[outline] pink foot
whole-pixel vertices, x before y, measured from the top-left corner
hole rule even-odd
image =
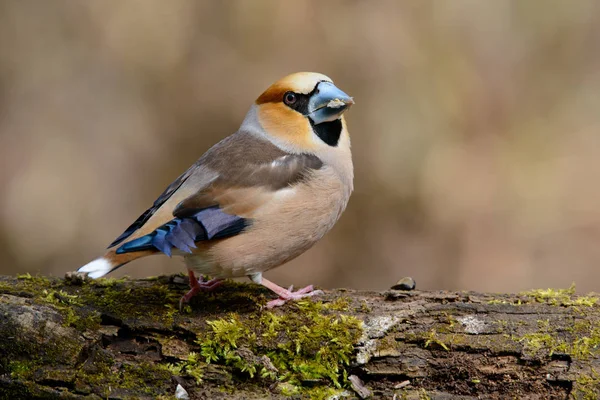
[[[270,301],[265,305],[268,309],[280,306],[284,304],[288,301],[293,301],[312,296],[323,294],[322,290],[314,290],[312,284],[306,287],[298,290],[294,292],[292,286],[288,289],[283,288],[263,278],[262,283],[263,285],[272,290],[279,295],[279,298],[275,300]]]
[[[196,294],[202,291],[205,292],[209,292],[214,290],[222,285],[223,281],[216,278],[206,281],[205,282],[203,276],[199,279],[196,278],[193,271],[188,271],[190,282],[190,289],[180,300],[179,305],[181,311],[184,303],[188,303]]]

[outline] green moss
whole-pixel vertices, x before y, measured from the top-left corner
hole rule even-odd
[[[324,307],[329,310],[342,311],[348,311],[350,307],[350,299],[343,297],[339,297],[332,302],[324,304]]]
[[[243,324],[235,314],[225,319],[221,319],[207,322],[210,327],[211,333],[205,338],[199,341],[202,351],[202,355],[206,358],[206,362],[216,361],[225,354],[230,352],[235,349],[241,344],[243,339],[244,344],[249,344],[257,339],[250,331],[248,327]]]
[[[453,333],[455,327],[458,322],[454,316],[447,312],[443,312],[437,316],[438,324],[437,323],[434,330],[434,334],[445,333]]]
[[[587,295],[589,296],[580,296],[573,300],[571,305],[578,306],[592,307],[598,303],[599,298],[595,296]]]
[[[119,279],[113,278],[99,278],[93,281],[93,285],[97,287],[103,287],[108,288],[115,287],[116,285],[125,283],[129,278],[128,277],[124,277]]]
[[[157,281],[152,281],[147,284],[133,286],[127,285],[125,280],[107,279],[102,279],[84,284],[75,291],[84,304],[92,305],[101,312],[125,321],[140,320],[149,320],[168,325],[172,324],[174,315],[178,312],[178,305],[180,294],[167,285]],[[143,305],[139,302],[143,298]]]
[[[290,396],[299,395],[300,393],[300,388],[287,382],[282,382],[284,383],[279,383],[277,386],[278,391],[285,396]]]
[[[194,379],[198,385],[202,382],[202,378],[204,373],[205,365],[201,360],[200,355],[192,351],[188,356],[187,360],[177,364],[168,364],[163,368],[166,368],[171,374],[181,376],[188,376]]]
[[[131,391],[131,396],[142,394],[155,396],[167,394],[162,390],[157,388],[169,388],[172,374],[166,366],[145,362],[139,364],[117,363],[106,353],[98,350],[93,357],[93,363],[84,364],[74,377],[72,382],[78,391],[85,393],[95,393],[107,398],[114,392]]]
[[[26,274],[19,274],[17,275],[17,279],[21,281],[26,281],[35,284],[39,287],[41,287],[49,285],[52,282],[47,278],[39,275],[33,276],[29,273],[24,273]]]
[[[548,320],[538,321],[538,331],[533,333],[526,334],[514,339],[523,344],[523,350],[531,354],[552,356],[556,352],[569,354],[574,360],[584,360],[594,357],[600,356],[600,323],[596,321],[584,320],[577,321],[567,328],[563,335],[558,336],[550,327],[550,323]]]
[[[114,385],[129,389],[146,388],[145,393],[152,393],[152,390],[148,389],[148,387],[158,387],[162,385],[156,385],[154,382],[158,381],[169,382],[171,381],[171,375],[168,370],[165,369],[152,363],[144,363],[134,365],[124,364],[121,369],[122,375],[118,377],[117,381]]]
[[[523,346],[523,351],[529,354],[536,355],[546,353],[549,357],[556,352],[561,344],[558,338],[554,336],[550,329],[550,324],[549,320],[537,320],[538,327],[538,331],[536,332],[525,334],[517,339]]]
[[[26,293],[32,296],[32,301],[35,303],[49,306],[58,311],[63,317],[63,326],[72,326],[81,331],[88,329],[97,329],[100,323],[100,316],[97,312],[84,309],[85,300],[80,298],[79,295],[68,292],[58,288],[63,282],[57,279],[51,279],[28,274],[18,275],[16,282],[7,283],[0,280],[0,293],[5,293],[15,295],[20,295]]]
[[[354,345],[362,333],[362,322],[351,316],[323,313],[321,307],[323,303],[303,302],[297,303],[300,313],[289,313],[280,317],[279,325],[285,333],[278,341],[277,347],[268,353],[276,368],[282,373],[290,376],[290,381],[299,381],[329,379],[336,387],[340,387],[340,379],[346,379],[344,366],[348,366],[354,350]],[[266,326],[269,317],[263,317],[261,324]]]
[[[235,374],[241,377],[285,383],[280,389],[292,395],[298,390],[307,391],[303,384],[310,382],[311,398],[319,398],[335,392],[330,385],[339,389],[346,381],[348,367],[354,351],[354,345],[362,334],[362,322],[353,316],[333,314],[330,310],[350,307],[344,300],[326,304],[304,301],[294,303],[295,311],[288,311],[282,314],[266,311],[259,314],[251,314],[243,318],[235,314],[217,320],[207,321],[208,329],[206,333],[198,336],[196,343],[200,348],[199,355],[194,354],[186,361],[170,368],[187,375],[198,373],[197,381],[201,378],[201,372],[206,363],[215,363],[225,365]]]
[[[431,329],[425,337],[425,342],[424,347],[426,348],[433,344],[435,344],[447,351],[449,351],[449,347],[441,340],[439,338],[437,333],[435,329]]]
[[[496,325],[498,332],[503,333],[501,332],[506,332],[508,328],[508,324],[509,325],[507,320],[496,320]]]
[[[550,357],[553,354],[557,348],[557,340],[553,338],[550,334],[546,333],[531,333],[523,336],[518,340],[524,345],[524,351],[530,353],[537,353],[541,350],[547,350]]]
[[[28,273],[21,275],[17,275],[17,280],[11,279],[8,281],[4,280],[0,280],[0,293],[4,293],[14,295],[20,295],[24,293],[27,293],[31,295],[35,298],[45,289],[50,289],[60,285],[60,281],[56,279],[52,280],[45,277],[37,276],[33,276]]]
[[[554,289],[550,288],[546,289],[536,289],[520,293],[525,296],[532,297],[536,302],[543,303],[547,303],[553,305],[562,305],[567,302],[571,302],[571,298],[575,293],[575,285],[574,283],[567,289]]]
[[[366,300],[362,300],[360,305],[361,306],[357,308],[356,311],[359,312],[366,314],[370,313],[372,310],[367,301]]]
[[[341,396],[344,392],[343,390],[329,387],[315,387],[313,388],[305,389],[302,393],[306,398],[310,398],[312,400],[325,400],[333,398],[335,396]],[[298,393],[288,394],[293,395]]]
[[[573,283],[568,289],[537,289],[520,293],[522,295],[527,296],[540,303],[546,303],[551,305],[564,306],[578,306],[591,307],[597,304],[600,298],[592,295],[582,296],[575,296],[575,284]]]
[[[57,367],[73,362],[81,351],[83,343],[77,335],[60,335],[60,341],[56,340],[56,321],[49,320],[47,321],[33,322],[24,330],[19,322],[9,319],[4,321],[0,330],[3,337],[15,337],[19,335],[27,335],[19,340],[0,340],[0,374],[9,373],[13,378],[29,380],[39,366],[46,366]]]
[[[419,400],[431,400],[431,398],[425,389],[421,389],[419,393]]]
[[[15,378],[28,379],[33,372],[34,364],[30,361],[13,360],[9,362],[8,367],[9,372],[10,370],[11,377]]]
[[[401,345],[399,341],[397,341],[394,335],[389,335],[377,341],[377,345],[376,350],[374,353],[381,357],[384,357],[388,355],[396,355],[398,352]]]
[[[256,336],[249,329],[246,324],[242,323],[236,315],[233,314],[227,318],[207,322],[210,328],[207,335],[197,341],[201,348],[200,355],[205,358],[206,363],[214,363],[220,361],[227,365],[232,366],[235,371],[247,374],[252,378],[255,376],[260,365],[256,360],[254,355],[238,351],[240,347],[248,348],[254,346],[256,342]]]
[[[451,332],[453,331],[456,324],[458,322],[453,315],[452,315],[445,312],[442,314],[445,316],[447,324],[447,328],[446,329]]]
[[[592,368],[590,374],[579,374],[576,380],[576,385],[575,383],[573,397],[577,399],[586,400],[597,400],[600,396],[600,375]]]
[[[63,323],[66,326],[70,326],[74,327],[80,331],[97,329],[100,325],[101,320],[100,315],[97,311],[89,311],[82,308],[83,305],[80,300],[79,296],[70,294],[62,290],[44,289],[40,297],[37,298],[37,301],[51,305],[62,314],[64,318]]]
[[[571,344],[565,351],[572,355],[573,358],[578,359],[586,359],[593,356],[598,356],[600,353],[600,325],[598,322],[594,322],[587,320],[583,320],[575,323],[571,329],[571,333],[573,334],[573,340]]]

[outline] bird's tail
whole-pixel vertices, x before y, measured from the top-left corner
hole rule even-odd
[[[110,250],[102,257],[98,258],[79,268],[77,272],[83,272],[87,273],[89,277],[96,279],[101,277],[136,259],[156,253],[156,251],[149,250],[120,254],[116,254],[115,250]]]

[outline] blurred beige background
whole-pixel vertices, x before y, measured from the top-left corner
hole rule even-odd
[[[567,287],[575,280],[580,291],[600,290],[600,2],[551,0],[360,1],[38,0],[0,0],[0,274],[30,273],[61,275],[100,255],[105,247],[151,204],[167,185],[217,141],[236,130],[253,100],[273,81],[292,72],[305,70],[326,73],[357,101],[347,116],[353,143],[357,188],[341,221],[319,245],[295,261],[267,275],[281,284],[384,289],[403,276],[413,276],[422,290],[434,288],[513,291],[534,287]],[[157,257],[131,263],[118,274],[143,276],[184,271],[180,260]]]

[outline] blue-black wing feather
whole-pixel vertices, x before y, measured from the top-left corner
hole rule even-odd
[[[189,254],[196,246],[195,242],[224,238],[238,234],[250,224],[247,219],[225,213],[217,205],[200,210],[184,218],[175,218],[149,234],[125,243],[116,250],[117,254],[139,251],[157,249],[170,257],[173,247]]]

